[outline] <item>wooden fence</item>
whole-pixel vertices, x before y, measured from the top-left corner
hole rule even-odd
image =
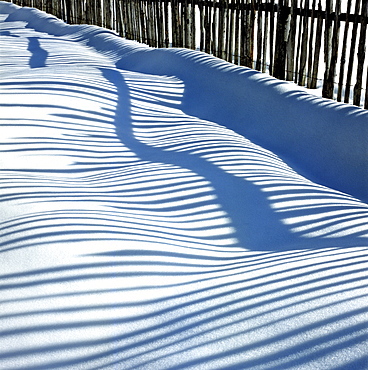
[[[53,14],[69,23],[82,23],[93,24],[114,30],[124,37],[142,42],[154,47],[183,47],[200,50],[236,64],[247,66],[312,89],[322,86],[322,96],[368,108],[368,59],[366,55],[368,8],[368,0],[11,0],[18,5],[35,7]]]

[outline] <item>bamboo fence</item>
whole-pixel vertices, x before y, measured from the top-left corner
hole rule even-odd
[[[92,24],[114,30],[123,37],[145,43],[153,47],[182,47],[200,50],[233,63],[269,73],[277,78],[287,80],[312,89],[322,86],[322,96],[328,98],[368,108],[368,58],[366,54],[367,39],[368,0],[11,0],[17,5],[34,7],[46,11],[71,24]]]

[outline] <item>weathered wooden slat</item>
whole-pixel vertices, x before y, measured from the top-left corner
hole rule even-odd
[[[303,21],[303,17],[299,16],[298,18],[297,27],[298,31],[297,36],[297,42],[295,59],[294,76],[294,82],[298,84],[298,74],[300,62],[300,58],[302,41],[302,29],[303,29],[302,25]],[[300,12],[303,7],[305,3],[305,0],[300,0],[300,2],[298,5]]]
[[[217,43],[218,47],[218,51],[217,56],[223,59],[224,59],[224,35],[226,24],[225,14],[224,8],[225,6],[224,1],[226,0],[219,0],[218,21],[218,39]]]
[[[185,39],[184,41],[185,34],[184,36],[185,19],[184,15],[185,9],[185,4],[183,4],[182,0],[180,0],[178,3],[178,17],[179,21],[178,26],[178,46],[180,47],[184,47]]]
[[[127,36],[127,38],[132,39],[134,39],[135,34],[134,23],[134,14],[133,10],[134,8],[134,4],[131,3],[133,2],[128,2],[127,5],[127,10],[129,22],[129,30]],[[102,20],[103,22],[105,21],[103,20]]]
[[[309,20],[307,14],[309,13],[307,13],[309,9],[309,0],[305,0],[304,7],[304,13],[302,27],[301,49],[300,54],[300,61],[298,75],[298,84],[301,86],[305,86],[306,69],[307,53],[308,42],[309,30]]]
[[[106,28],[110,29],[112,28],[111,17],[111,0],[104,0],[104,25]]]
[[[286,43],[288,36],[288,11],[287,0],[280,0],[279,5],[277,19],[276,36],[275,49],[275,56],[273,74],[275,78],[281,79],[285,79],[286,53]]]
[[[177,46],[177,18],[176,20],[177,14],[177,0],[171,0],[171,32],[172,42],[172,46],[175,47]]]
[[[78,0],[76,0],[75,3],[75,23],[85,23],[84,18],[84,7],[82,1]],[[47,4],[50,4],[50,1],[48,1]],[[46,10],[47,12],[47,7]]]
[[[319,0],[318,9],[317,22],[315,43],[314,56],[312,75],[310,86],[310,88],[314,89],[317,87],[318,69],[319,67],[320,51],[322,43],[322,32],[323,22],[322,9],[321,0]]]
[[[263,35],[263,40],[262,59],[262,72],[266,72],[267,60],[267,55],[268,39],[269,29],[268,31],[269,23],[269,11],[267,7],[268,3],[268,0],[266,0],[266,5],[264,15]]]
[[[362,16],[363,16],[361,24],[359,41],[358,52],[358,56],[357,54],[358,59],[356,83],[355,83],[354,87],[353,104],[359,106],[361,98],[362,88],[363,69],[365,57],[367,25],[368,9],[368,0],[363,0],[362,9]]]
[[[101,2],[102,1],[98,0],[96,2],[96,25],[98,26],[102,26],[102,17],[101,6]],[[119,0],[120,2],[123,0]]]
[[[134,12],[131,17],[134,17],[134,32],[136,36],[135,39],[140,42],[145,43],[147,43],[146,25],[145,12],[145,3],[144,1],[140,1],[134,0],[133,5],[134,3]]]
[[[313,56],[314,58],[313,50],[313,46],[315,42],[315,23],[316,15],[315,17],[316,5],[316,0],[313,0],[312,5],[311,15],[310,22],[310,32],[309,37],[308,52],[308,56],[307,77],[307,86],[309,89],[312,83],[313,65]]]
[[[164,0],[164,22],[165,30],[164,28],[165,36],[165,47],[168,48],[169,46],[170,41],[169,34],[169,15],[168,4],[168,0]]]
[[[92,0],[87,1],[85,11],[85,19],[87,24],[93,24],[94,18],[93,20],[93,15],[94,1]]]
[[[195,0],[190,0],[191,4],[191,8],[190,9],[191,13],[190,20],[190,38],[191,40],[190,44],[191,49],[195,50],[196,48],[196,9]]]
[[[247,1],[246,22],[247,26],[246,27],[246,31],[245,54],[245,65],[248,67],[253,68],[254,52],[254,45],[255,23],[255,18],[256,14],[255,7],[255,0],[249,0]]]
[[[245,65],[245,52],[246,32],[246,18],[245,1],[247,0],[240,0],[240,27],[239,48],[239,64],[243,66]]]
[[[234,4],[235,6],[235,1],[231,0],[228,4],[228,28],[227,26],[228,32],[227,38],[228,43],[227,50],[227,61],[229,62],[233,62],[234,50],[234,42],[235,28],[234,30],[235,24],[235,19],[234,21],[235,13],[235,9]]]
[[[116,3],[116,9],[117,27],[117,31],[120,36],[123,36],[124,34],[124,30],[123,17],[121,8],[121,4],[120,0],[117,0]],[[95,9],[94,7],[94,13],[95,11],[96,7]],[[96,17],[96,14],[95,15]]]
[[[212,10],[213,14],[212,18],[213,20],[211,30],[212,34],[211,43],[212,54],[215,56],[219,55],[218,54],[218,47],[217,43],[218,37],[217,38],[218,28],[218,11],[217,0],[214,0],[212,4],[213,4],[213,6]]]
[[[338,53],[338,40],[339,36],[340,24],[339,16],[341,8],[341,0],[336,0],[335,14],[333,22],[333,32],[331,40],[328,44],[327,50],[328,54],[325,59],[329,61],[329,64],[326,69],[327,73],[325,76],[323,85],[322,96],[328,98],[333,99],[334,95],[334,82],[336,70],[336,66]]]
[[[346,61],[347,45],[347,41],[350,24],[349,19],[349,17],[351,9],[352,0],[348,0],[346,17],[345,20],[344,33],[343,38],[341,55],[340,64],[339,80],[338,84],[337,101],[341,101],[342,97],[343,84],[344,76],[344,72]]]
[[[157,47],[156,21],[155,6],[155,2],[154,0],[150,0],[148,1],[149,7],[149,18],[148,23],[150,30],[150,43],[149,45],[153,47]]]
[[[257,52],[255,69],[260,71],[261,70],[262,58],[262,54],[263,34],[263,25],[262,12],[260,9],[260,5],[261,7],[262,0],[258,0],[257,23]]]
[[[352,74],[354,62],[355,53],[357,37],[358,24],[361,0],[356,0],[355,7],[354,18],[354,22],[353,26],[350,46],[349,61],[348,66],[345,92],[344,97],[344,101],[345,103],[349,103],[350,97],[350,90],[351,86]]]
[[[199,32],[200,36],[199,49],[200,51],[204,51],[205,47],[205,12],[204,1],[200,1],[198,5],[199,15],[199,26],[200,28]]]
[[[189,48],[189,30],[188,25],[189,19],[188,0],[181,0],[181,13],[182,17],[183,33],[183,43],[184,44],[180,45],[186,48]]]
[[[158,27],[157,29],[158,24],[157,19],[158,21],[158,16],[156,12],[156,1],[154,0],[150,0],[150,17],[151,21],[150,22],[152,34],[152,41],[151,46],[156,47],[158,47]]]
[[[296,12],[297,8],[297,0],[291,0],[290,9],[290,25],[288,38],[286,48],[287,69],[286,74],[286,80],[293,81],[294,78],[295,54],[296,28],[297,24],[297,16]]]
[[[204,30],[205,34],[204,45],[204,51],[207,53],[211,53],[211,41],[212,37],[211,33],[212,29],[211,24],[212,26],[212,6],[210,6],[209,0],[206,0],[202,3],[204,3]]]
[[[273,74],[274,53],[274,49],[275,29],[275,21],[274,23],[275,17],[275,9],[273,1],[271,5],[270,16],[270,44],[269,48],[270,52],[269,59],[269,73],[272,74]]]
[[[323,97],[333,99],[333,80],[332,83],[332,90],[331,87],[331,81],[327,81],[330,77],[330,72],[332,52],[333,21],[332,17],[333,9],[333,0],[326,0],[325,26],[324,47],[324,57],[325,67],[323,87],[322,94]]]

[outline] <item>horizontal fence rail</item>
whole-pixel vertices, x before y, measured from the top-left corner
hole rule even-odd
[[[123,37],[145,43],[153,47],[182,47],[200,50],[238,65],[246,66],[263,72],[267,72],[277,78],[294,82],[311,89],[322,88],[322,96],[328,98],[368,108],[368,59],[366,53],[367,39],[368,0],[115,0],[11,0],[17,5],[34,7],[46,11],[71,24],[92,24],[115,30]]]

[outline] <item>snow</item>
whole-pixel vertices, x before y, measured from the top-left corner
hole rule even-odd
[[[0,1],[1,25],[0,61],[1,129],[0,346],[0,369],[361,369],[368,369],[367,281],[368,209],[368,111],[313,96],[291,84],[243,67],[235,66],[205,54],[184,49],[155,49],[117,37],[113,32],[93,26],[68,25],[43,12]]]

